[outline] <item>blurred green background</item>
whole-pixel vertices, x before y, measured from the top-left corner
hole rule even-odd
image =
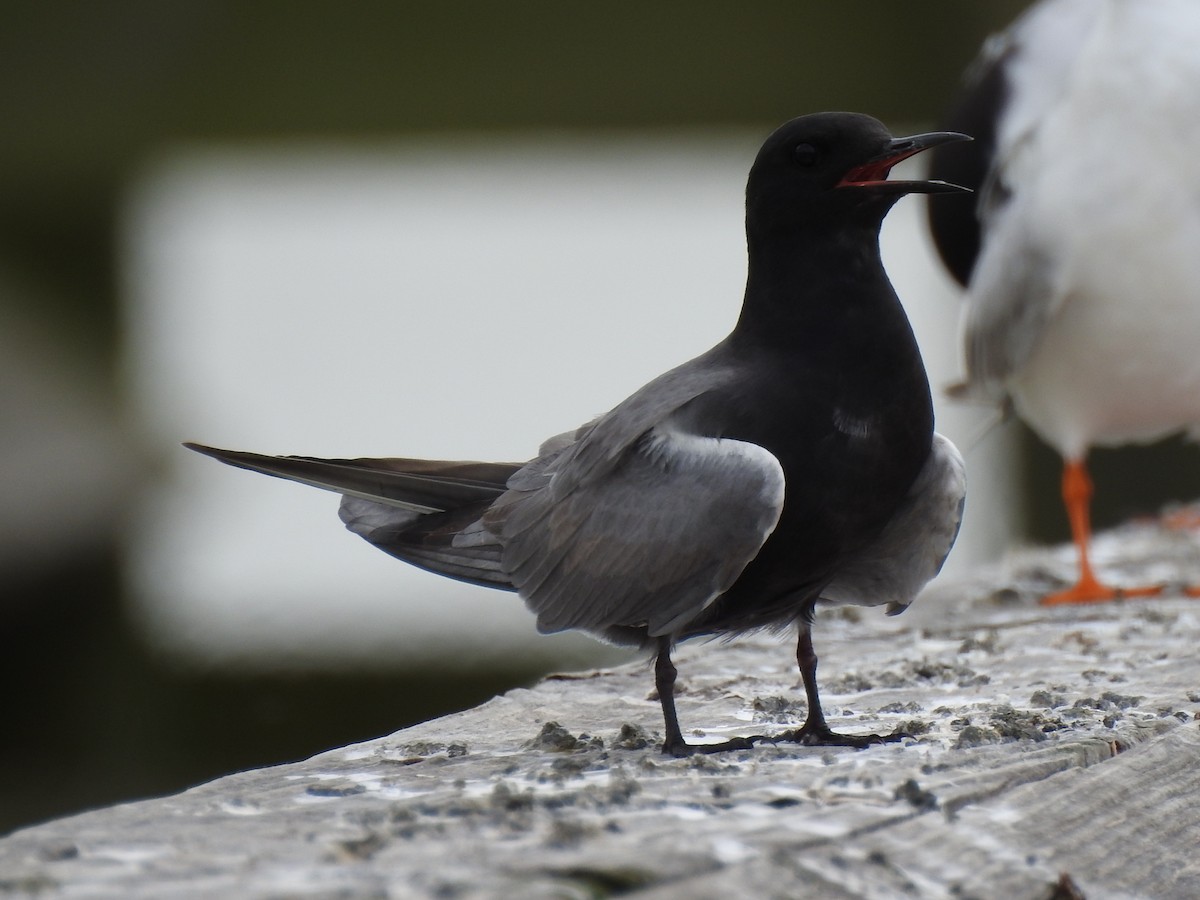
[[[18,308],[53,334],[57,365],[93,387],[92,413],[111,424],[137,460],[136,436],[125,427],[120,372],[116,217],[139,165],[175,142],[259,143],[326,138],[380,140],[411,134],[740,125],[768,130],[793,115],[821,109],[860,109],[899,127],[935,123],[984,37],[1009,22],[1027,3],[918,0],[902,4],[878,2],[494,3],[465,0],[451,3],[185,2],[36,3],[8,1],[0,37],[0,307]],[[173,791],[235,769],[291,760],[472,704],[539,675],[516,664],[508,671],[423,679],[408,671],[262,676],[181,671],[141,644],[129,626],[121,595],[120,546],[126,511],[118,501],[89,539],[6,562],[0,572],[0,670],[6,698],[0,757],[0,831],[103,803]],[[1030,527],[1037,538],[1063,539],[1067,533],[1056,500],[1059,461],[1036,447],[1030,454],[1030,485],[1054,502]],[[1105,507],[1098,521],[1156,505],[1139,486],[1123,497],[1106,453],[1095,465]],[[21,433],[23,409],[9,407],[0,414],[7,436]],[[12,465],[0,474],[0,494],[23,479]]]

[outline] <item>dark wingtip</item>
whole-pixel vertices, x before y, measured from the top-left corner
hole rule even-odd
[[[228,452],[209,446],[189,441],[185,441],[180,444],[185,448],[207,456],[219,459]]]
[[[226,450],[188,441],[181,443],[183,447],[226,464],[256,471],[262,471],[261,464],[272,457],[241,451]]]

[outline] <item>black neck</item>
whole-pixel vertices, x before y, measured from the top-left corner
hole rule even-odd
[[[879,326],[904,315],[883,268],[879,250],[877,225],[869,224],[860,228],[848,227],[834,232],[795,232],[748,236],[748,273],[746,291],[735,334],[759,343],[794,342],[798,333],[821,329],[831,341],[842,329],[839,323],[855,326],[876,322]]]

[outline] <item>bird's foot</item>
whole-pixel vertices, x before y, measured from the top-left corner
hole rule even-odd
[[[1161,525],[1168,530],[1183,531],[1200,529],[1200,508],[1193,504],[1163,513],[1159,518]]]
[[[1047,606],[1098,603],[1157,596],[1163,593],[1164,587],[1160,585],[1136,587],[1111,587],[1096,580],[1084,578],[1070,588],[1045,596],[1040,600],[1040,604]]]
[[[791,742],[806,746],[850,747],[861,749],[877,744],[898,742],[906,738],[914,737],[911,733],[899,730],[883,735],[873,733],[849,735],[835,732],[825,722],[807,723],[799,729],[793,729],[774,736],[757,735],[731,738],[722,742],[707,744],[690,744],[681,739],[673,742],[663,742],[662,754],[682,758],[698,754],[711,754],[737,750],[752,750],[757,743],[773,744]]]
[[[824,721],[815,723],[809,722],[800,728],[785,732],[770,740],[778,742],[793,742],[806,746],[833,746],[852,747],[860,749],[876,744],[897,742],[905,738],[912,737],[910,733],[899,730],[884,735],[876,734],[860,734],[851,735],[834,732]]]
[[[760,735],[744,737],[735,737],[718,743],[704,744],[689,744],[681,738],[677,740],[664,742],[662,749],[662,754],[682,758],[698,754],[711,754],[737,750],[744,750],[753,749],[755,743],[767,739]]]

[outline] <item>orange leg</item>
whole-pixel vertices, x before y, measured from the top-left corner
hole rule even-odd
[[[1062,484],[1062,493],[1078,555],[1079,565],[1079,579],[1074,586],[1066,590],[1046,596],[1040,601],[1044,605],[1077,604],[1109,601],[1120,598],[1154,596],[1162,592],[1162,586],[1130,588],[1112,588],[1100,582],[1096,577],[1089,559],[1090,529],[1090,504],[1093,488],[1084,461],[1080,459],[1069,460],[1065,462]]]

